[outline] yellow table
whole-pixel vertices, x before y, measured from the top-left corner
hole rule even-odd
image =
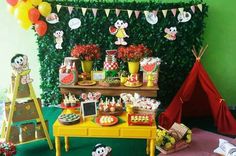
[[[85,137],[106,138],[122,138],[143,139],[147,139],[147,143],[146,150],[147,154],[150,154],[150,156],[155,156],[155,145],[156,131],[156,127],[155,123],[151,126],[129,126],[127,122],[127,115],[128,114],[124,113],[120,117],[126,122],[113,126],[107,127],[103,127],[97,124],[90,119],[92,118],[87,118],[83,121],[82,121],[78,124],[68,126],[60,124],[58,120],[54,123],[53,128],[53,133],[55,137],[56,155],[56,156],[60,156],[61,155],[60,148],[61,148],[60,143],[60,137],[64,137],[65,139],[65,150],[68,151],[69,149],[69,137]]]

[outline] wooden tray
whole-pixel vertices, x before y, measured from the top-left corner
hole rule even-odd
[[[120,83],[109,83],[101,81],[99,81],[99,85],[101,86],[108,87],[115,87],[120,86]]]

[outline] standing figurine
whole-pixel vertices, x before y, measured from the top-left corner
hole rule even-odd
[[[13,69],[13,71],[16,77],[16,75],[22,73],[24,71],[29,70],[28,59],[29,58],[25,55],[21,54],[17,54],[13,57],[12,57],[11,61],[11,65]],[[32,82],[33,80],[31,79],[29,74],[21,76],[21,83],[24,84]]]
[[[106,146],[102,144],[99,144],[95,145],[95,146],[92,152],[92,156],[111,156],[111,154],[112,148],[108,146]]]
[[[63,31],[57,30],[59,31],[54,32],[54,34],[53,34],[55,38],[56,42],[55,48],[58,49],[62,49],[63,37],[63,33],[64,35]]]
[[[117,45],[127,45],[127,43],[124,39],[124,38],[129,37],[126,33],[125,29],[128,27],[128,23],[123,21],[124,20],[117,20],[114,25],[114,26],[109,27],[109,30],[111,34],[116,36],[117,37],[117,41],[114,43]]]

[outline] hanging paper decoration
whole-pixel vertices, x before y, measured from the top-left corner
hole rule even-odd
[[[69,14],[71,14],[74,8],[75,7],[69,6],[68,5],[68,10]]]
[[[197,6],[202,13],[202,4],[198,4]]]
[[[144,12],[145,17],[146,16],[148,16],[146,15],[150,12],[146,10]]]
[[[110,11],[110,9],[105,9],[105,13],[108,18]]]
[[[117,45],[127,45],[127,43],[124,39],[124,38],[129,37],[126,33],[125,30],[128,26],[128,23],[123,21],[124,20],[117,20],[114,25],[115,26],[111,26],[109,27],[109,31],[113,36],[114,34],[117,38],[117,41],[114,43]]]
[[[68,22],[68,24],[71,29],[71,30],[76,29],[78,29],[81,25],[81,20],[77,18],[73,18],[69,20],[71,21]]]
[[[186,11],[183,12],[178,14],[177,18],[179,22],[188,22],[191,18],[191,14],[188,12],[184,12]]]
[[[158,10],[153,10],[152,13],[156,16],[157,16]]]
[[[130,18],[133,12],[133,10],[127,10],[128,16]]]
[[[150,24],[154,25],[155,24],[158,22],[158,18],[153,12],[149,12],[145,17],[146,17],[146,21]]]
[[[191,6],[191,9],[194,14],[195,12],[195,6],[193,6],[195,5]]]
[[[87,9],[88,8],[82,8],[84,7],[81,8],[83,16],[85,16]]]
[[[178,8],[179,12],[182,13],[183,13],[184,9],[185,8]]]
[[[171,9],[171,11],[174,17],[176,16],[177,9],[176,8],[172,8],[174,9]]]
[[[97,12],[98,9],[96,8],[92,8],[92,11],[95,18],[97,14]]]
[[[162,11],[164,18],[166,18],[167,12],[169,10],[162,10]]]
[[[63,33],[64,35],[63,31],[59,30],[55,32],[53,33],[55,34],[53,34],[55,38],[56,43],[55,48],[58,49],[62,49],[63,37]]]
[[[141,11],[136,10],[134,11],[136,19],[138,19],[140,12]]]
[[[60,5],[56,5],[57,10],[58,14],[62,6]]]
[[[169,28],[165,28],[164,31],[166,34],[167,35],[163,36],[169,40],[174,41],[172,40],[176,40],[177,28],[175,27],[171,27]]]
[[[120,9],[115,9],[116,16],[118,17],[120,13]]]
[[[59,22],[59,18],[57,14],[55,13],[51,13],[50,15],[46,17],[46,21],[51,24],[55,24]]]

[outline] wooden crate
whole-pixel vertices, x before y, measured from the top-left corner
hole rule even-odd
[[[29,101],[22,103],[18,103],[17,101],[14,109],[13,120],[11,121],[15,122],[18,122],[22,121],[35,119],[39,118],[35,105],[33,101],[34,100],[29,100]],[[8,120],[9,115],[10,111],[11,102],[6,102],[5,105],[5,109],[6,119]],[[41,101],[42,100],[38,99],[39,104],[41,107]]]
[[[46,137],[44,132],[43,129],[41,122],[39,122],[36,124],[35,131],[35,137],[36,139],[45,138]],[[48,125],[49,127],[48,122],[47,120],[45,121],[47,128],[48,131],[49,129]]]
[[[25,142],[33,140],[35,140],[35,124],[33,123],[26,123],[28,124],[23,124],[19,127],[21,127],[21,133],[20,138],[21,142]]]
[[[11,143],[12,142],[14,144],[16,144],[20,142],[19,137],[20,131],[19,127],[15,126],[11,126],[10,137],[9,139]]]

